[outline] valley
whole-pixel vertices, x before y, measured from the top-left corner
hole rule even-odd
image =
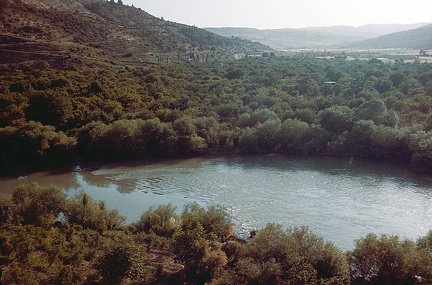
[[[296,29],[203,28],[169,21],[118,0],[3,0],[0,4],[0,284],[306,284],[310,285],[387,284],[432,284],[431,178],[432,170],[432,67],[431,24],[426,22],[407,25],[382,25],[317,27]]]

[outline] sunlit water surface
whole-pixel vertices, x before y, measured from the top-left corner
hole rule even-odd
[[[54,172],[42,172],[16,178],[4,179],[0,182],[0,192],[9,193],[18,185],[35,181],[41,184],[56,184],[64,188],[71,197],[83,190],[97,200],[105,200],[109,208],[117,208],[130,222],[138,219],[149,206],[170,203],[177,206],[179,213],[183,205],[190,202],[197,202],[201,205],[218,204],[225,206],[235,223],[238,234],[246,236],[250,230],[263,227],[269,222],[282,224],[284,228],[305,225],[314,232],[333,242],[343,250],[352,249],[354,245],[354,240],[364,236],[369,232],[390,234],[394,234],[414,240],[432,230],[432,177],[416,175],[401,167],[356,159],[342,158],[297,158],[275,155],[262,156],[186,159],[144,164],[136,163],[93,167],[79,166],[72,171]]]

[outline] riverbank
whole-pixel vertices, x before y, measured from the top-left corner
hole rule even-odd
[[[37,182],[43,185],[55,184],[66,190],[69,197],[73,197],[83,190],[96,200],[104,200],[109,207],[118,209],[131,222],[138,220],[143,211],[154,205],[172,203],[180,211],[183,206],[190,202],[196,202],[203,206],[214,204],[224,205],[236,225],[236,232],[242,236],[247,236],[251,230],[263,227],[269,221],[277,222],[286,227],[307,225],[315,232],[338,245],[345,250],[352,249],[354,240],[371,232],[386,234],[394,234],[414,239],[427,233],[428,229],[432,228],[430,212],[432,182],[430,176],[413,173],[403,166],[355,158],[352,160],[346,157],[320,159],[277,155],[259,155],[174,159],[112,164],[80,165],[79,169],[72,169],[65,171],[32,173],[25,177],[3,180],[0,184],[0,192],[12,193],[17,186],[23,183]]]
[[[393,284],[409,284],[413,280],[432,281],[430,246],[432,231],[415,242],[394,236],[370,234],[357,240],[353,250],[344,252],[304,226],[286,229],[272,222],[259,229],[248,244],[232,235],[232,223],[223,207],[217,205],[202,207],[195,203],[190,203],[184,206],[181,214],[177,215],[172,204],[161,205],[148,209],[137,222],[125,226],[117,210],[109,210],[103,202],[96,201],[84,193],[72,199],[66,198],[59,188],[34,184],[18,188],[13,194],[13,201],[1,197],[0,238],[2,245],[0,260],[1,283],[8,284],[72,283],[77,284],[227,284],[282,284],[295,281],[318,284],[353,284],[373,282],[378,285],[384,280]],[[386,264],[399,264],[389,269]],[[57,219],[62,212],[62,219]]]

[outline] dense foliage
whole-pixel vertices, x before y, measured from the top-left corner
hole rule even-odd
[[[116,66],[102,68],[72,67],[66,70],[55,70],[43,61],[26,62],[18,65],[1,65],[0,78],[0,173],[10,172],[78,160],[120,160],[167,156],[242,153],[280,153],[298,155],[343,155],[365,157],[405,163],[417,171],[432,172],[432,146],[431,142],[432,116],[432,66],[427,64],[406,64],[400,61],[387,65],[375,58],[368,60],[346,60],[347,56],[337,56],[335,60],[324,60],[311,52],[289,56],[251,57],[235,61],[175,63],[120,68]]]
[[[256,231],[249,242],[239,238],[233,233],[233,225],[223,207],[215,205],[204,208],[195,203],[187,204],[179,214],[171,204],[152,207],[142,214],[140,220],[126,226],[123,219],[116,210],[108,210],[103,202],[97,202],[84,193],[70,199],[57,187],[32,184],[18,187],[11,197],[0,195],[0,283],[5,284],[226,284],[306,284],[310,285],[353,284],[430,284],[432,280],[432,231],[415,242],[392,236],[370,234],[358,240],[354,249],[345,253],[332,244],[311,232],[305,227],[283,230],[280,225],[270,224]]]

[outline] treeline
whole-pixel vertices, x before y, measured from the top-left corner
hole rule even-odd
[[[72,198],[67,198],[64,192],[54,186],[42,186],[31,184],[18,187],[12,196],[0,196],[0,283],[5,284],[223,284],[307,284],[313,285],[326,284],[430,284],[432,280],[432,231],[415,242],[394,236],[370,234],[357,240],[353,250],[345,252],[303,227],[284,230],[280,225],[269,224],[264,228],[253,232],[252,239],[248,242],[235,236],[232,223],[223,206],[213,205],[204,208],[195,203],[186,204],[179,215],[171,204],[152,207],[143,213],[140,220],[128,225],[124,225],[124,218],[115,210],[107,209],[105,203],[96,201],[83,192]]]
[[[67,70],[54,70],[44,61],[27,62],[17,65],[0,65],[0,174],[83,160],[119,160],[169,156],[265,153],[278,153],[298,155],[343,155],[399,162],[409,165],[416,171],[432,173],[432,66],[427,64],[405,64],[401,61],[391,64],[384,64],[376,58],[369,60],[348,60],[341,56],[332,62],[316,58],[320,54],[309,53],[282,57],[245,58],[241,60],[204,63],[171,63],[138,67],[120,67],[93,68],[73,66]]]

